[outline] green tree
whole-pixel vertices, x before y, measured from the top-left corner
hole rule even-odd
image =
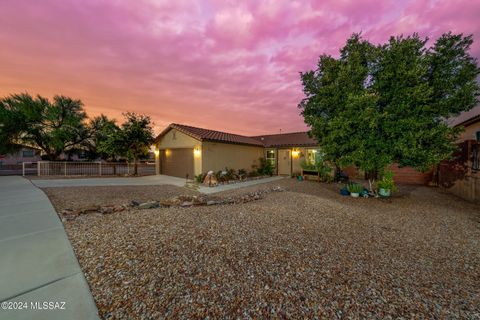
[[[26,93],[22,94],[16,94],[0,99],[0,138],[2,141],[0,148],[0,153],[10,153],[15,151],[22,145],[26,145],[40,148],[49,160],[56,160],[62,152],[66,152],[78,146],[89,137],[90,131],[88,127],[85,123],[87,116],[83,109],[83,105],[80,100],[76,100],[60,95],[55,96],[52,101],[40,96],[33,97]]]
[[[84,148],[88,151],[89,158],[94,159],[100,158],[106,160],[115,160],[119,154],[115,147],[115,141],[111,141],[113,137],[114,139],[119,129],[114,119],[110,119],[105,115],[101,114],[100,116],[95,117],[89,121],[89,127],[91,132],[90,138],[83,143]]]
[[[154,140],[154,136],[151,118],[145,115],[140,115],[130,112],[124,113],[125,121],[117,132],[109,138],[105,144],[115,152],[128,158],[133,160],[134,164],[134,174],[138,175],[138,160],[143,157],[147,156],[150,148]]]
[[[382,172],[387,165],[394,162],[424,170],[450,156],[456,147],[454,142],[458,130],[447,126],[446,119],[475,106],[480,90],[476,78],[480,72],[475,59],[468,54],[473,37],[448,33],[439,38],[431,48],[426,48],[427,39],[419,39],[417,34],[407,37],[391,37],[388,43],[375,47],[356,34],[349,39],[337,58],[321,55],[317,69],[300,74],[306,97],[298,104],[304,119],[311,129],[311,133],[319,142],[327,158],[339,166],[356,165],[375,176],[377,172]]]

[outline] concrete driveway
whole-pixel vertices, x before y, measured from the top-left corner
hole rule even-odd
[[[78,179],[58,179],[32,180],[33,184],[40,188],[53,187],[71,187],[94,186],[119,186],[134,185],[138,186],[151,185],[172,185],[180,187],[185,186],[186,180],[181,178],[163,175],[152,175],[154,176],[136,177],[92,178]],[[222,185],[215,187],[210,187],[200,186],[198,190],[200,193],[210,194],[241,188],[279,180],[285,178],[280,176],[274,176],[266,178],[238,183]]]
[[[182,187],[185,185],[186,179],[163,175],[151,175],[153,176],[135,177],[122,177],[100,178],[79,178],[67,179],[69,178],[61,179],[35,179],[31,180],[33,184],[40,188],[51,187],[69,187],[92,186],[115,186],[138,185],[172,185]]]
[[[0,314],[0,319],[99,319],[97,309],[87,283],[58,216],[46,195],[28,180],[18,176],[0,177],[0,299],[1,303]]]

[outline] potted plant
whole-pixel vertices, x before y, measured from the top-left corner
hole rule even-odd
[[[355,197],[359,197],[360,193],[363,191],[364,187],[356,183],[349,183],[347,186],[348,191],[349,191],[351,196],[357,198]]]
[[[392,194],[391,193],[396,191],[396,187],[393,178],[393,172],[389,171],[385,172],[381,180],[377,182],[377,186],[379,190],[379,195],[383,197],[388,197]]]

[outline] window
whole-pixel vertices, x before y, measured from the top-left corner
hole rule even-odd
[[[275,150],[267,150],[266,153],[266,161],[270,163],[274,169],[276,167],[276,163]]]
[[[480,170],[480,143],[476,143],[472,144],[472,169],[475,170]],[[477,133],[478,135],[478,132]]]
[[[22,157],[25,158],[29,158],[34,157],[34,150],[30,149],[26,149],[22,150]]]
[[[476,134],[476,140],[480,142],[480,131],[477,131]]]
[[[320,159],[321,155],[320,150],[316,149],[307,149],[307,156],[306,160],[307,164],[312,165],[313,165],[316,163],[317,159]]]

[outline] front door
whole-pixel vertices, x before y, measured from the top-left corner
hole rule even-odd
[[[291,150],[287,149],[279,149],[278,152],[278,175],[291,175]]]

